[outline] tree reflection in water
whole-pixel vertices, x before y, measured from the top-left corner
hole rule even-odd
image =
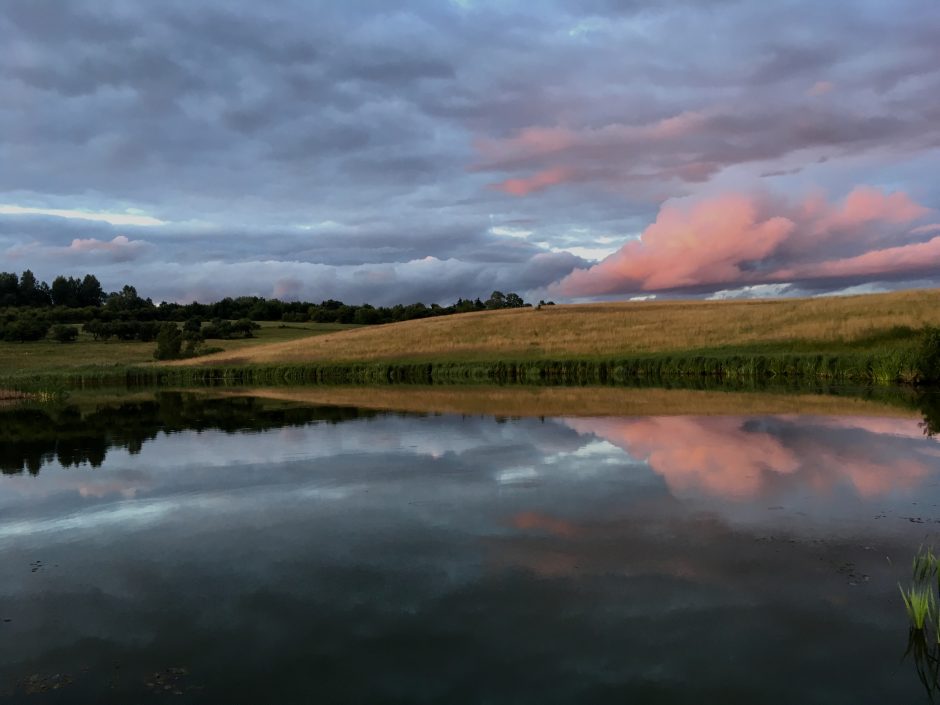
[[[23,405],[0,410],[0,471],[4,474],[39,473],[43,466],[56,461],[65,468],[87,464],[95,468],[102,466],[109,449],[120,448],[132,454],[138,454],[145,443],[154,439],[161,433],[168,434],[188,430],[202,431],[211,429],[234,433],[303,426],[317,422],[339,423],[346,420],[376,415],[377,412],[345,407],[295,405],[268,401],[251,397],[208,397],[195,393],[165,391],[156,393],[153,399],[103,404],[85,410],[74,404],[45,406]]]

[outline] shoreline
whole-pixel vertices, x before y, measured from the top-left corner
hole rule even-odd
[[[659,354],[606,359],[552,359],[528,360],[356,362],[211,365],[193,360],[190,364],[158,365],[98,366],[23,373],[0,376],[0,386],[17,393],[48,385],[74,386],[113,384],[160,386],[172,385],[345,384],[383,385],[416,384],[475,384],[486,383],[546,386],[594,385],[631,386],[675,382],[698,382],[722,385],[729,383],[807,383],[885,385],[913,385],[919,376],[912,356],[893,351],[886,352],[743,354]]]

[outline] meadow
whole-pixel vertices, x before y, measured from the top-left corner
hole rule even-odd
[[[93,336],[83,331],[75,343],[61,343],[50,340],[22,343],[0,342],[0,376],[8,376],[61,373],[79,369],[121,368],[152,363],[156,344],[152,342],[109,340],[94,340]],[[253,338],[225,340],[209,340],[206,345],[221,348],[228,353],[248,350],[255,346],[270,344],[280,344],[357,327],[356,326],[330,323],[291,323],[263,322]]]
[[[608,359],[649,354],[709,354],[846,353],[908,349],[924,325],[940,326],[940,290],[926,290],[857,296],[778,300],[642,302],[565,305],[471,313],[377,326],[236,349],[177,364],[216,366],[297,363],[407,362],[487,362],[498,360]]]
[[[626,384],[633,380],[703,379],[734,380],[824,380],[836,383],[905,382],[937,378],[923,375],[917,356],[926,326],[940,326],[940,289],[844,297],[770,300],[601,303],[487,311],[363,327],[334,324],[263,324],[256,338],[207,342],[223,348],[222,352],[171,362],[153,363],[154,343],[94,341],[85,333],[74,345],[51,342],[0,344],[0,380],[57,379],[63,383],[192,384],[218,383],[252,385],[315,383],[345,384],[432,383]]]

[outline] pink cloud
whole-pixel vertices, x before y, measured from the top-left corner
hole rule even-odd
[[[775,271],[774,276],[780,279],[842,278],[853,277],[874,277],[892,275],[907,272],[915,272],[940,265],[940,235],[927,242],[906,245],[868,252],[858,256],[806,265]]]
[[[571,176],[570,170],[557,167],[538,172],[530,177],[509,179],[492,185],[493,188],[514,196],[525,196],[535,192],[541,191],[551,186],[569,180]]]
[[[940,264],[940,242],[910,242],[925,232],[910,228],[911,223],[931,212],[902,193],[887,194],[864,185],[853,190],[842,203],[832,204],[817,194],[795,205],[767,197],[727,194],[696,202],[664,203],[655,222],[633,241],[590,269],[575,271],[556,286],[559,293],[570,296],[589,296],[635,292],[767,284],[822,277],[848,278],[896,274]]]
[[[83,239],[74,238],[72,242],[65,250],[71,253],[84,254],[92,254],[103,253],[109,255],[113,261],[128,261],[135,258],[147,248],[148,244],[143,241],[133,241],[122,235],[118,235],[110,241],[104,241],[93,238]]]
[[[672,491],[683,494],[692,491],[733,499],[753,498],[761,494],[767,481],[765,473],[788,474],[796,472],[800,466],[799,458],[770,433],[745,432],[743,419],[736,417],[652,417],[636,420],[602,419],[576,419],[565,422],[579,433],[592,433],[625,450],[632,455],[646,460],[654,471],[663,476]]]
[[[704,182],[722,167],[716,160],[691,157],[687,154],[677,161],[655,159],[639,173],[624,173],[620,167],[606,163],[620,151],[626,150],[635,156],[651,147],[668,150],[679,147],[707,129],[710,117],[704,113],[689,111],[639,125],[615,123],[597,127],[575,129],[564,127],[528,127],[509,138],[476,140],[475,145],[482,158],[481,162],[472,168],[476,171],[535,171],[531,176],[512,177],[490,186],[513,196],[525,196],[557,185],[578,181],[642,181],[650,178],[677,179],[689,182]],[[561,161],[566,166],[556,166]]]
[[[828,81],[817,81],[807,92],[807,96],[818,97],[830,93],[834,88],[834,84]]]
[[[524,531],[539,531],[562,537],[569,537],[577,534],[577,527],[571,522],[535,511],[525,511],[514,514],[510,519],[510,523],[514,528]]]
[[[928,214],[930,210],[912,201],[906,194],[899,192],[888,194],[868,186],[859,186],[848,195],[840,208],[836,208],[832,214],[822,218],[819,229],[850,229],[864,223],[874,222],[895,223],[908,223]]]
[[[672,492],[683,495],[699,494],[733,500],[742,500],[773,496],[786,476],[792,478],[791,484],[800,484],[820,495],[828,494],[839,486],[851,486],[860,496],[870,497],[915,490],[931,476],[931,457],[925,450],[908,458],[873,459],[870,446],[849,444],[835,436],[802,433],[786,437],[747,428],[746,417],[656,417],[632,419],[569,419],[564,422],[578,432],[597,436],[646,461],[652,470],[663,477]],[[829,417],[813,419],[813,427],[820,425],[836,429],[865,431],[874,437],[897,436],[915,439],[924,437],[916,420]],[[788,417],[776,417],[785,423]]]

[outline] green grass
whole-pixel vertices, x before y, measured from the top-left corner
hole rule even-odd
[[[906,592],[899,584],[899,588],[905,608],[913,628],[920,631],[924,629],[934,609],[935,603],[933,586],[913,586]]]
[[[9,386],[42,378],[79,386],[94,382],[141,384],[254,384],[327,383],[336,384],[437,383],[612,384],[657,383],[662,380],[716,380],[722,383],[764,381],[834,384],[889,384],[922,381],[918,356],[924,322],[940,321],[940,290],[830,299],[790,300],[719,305],[712,302],[677,302],[651,306],[635,304],[599,304],[466,314],[380,326],[359,327],[334,324],[264,324],[256,339],[207,342],[224,349],[221,353],[156,366],[152,359],[155,343],[95,342],[83,334],[77,343],[0,343],[0,382]]]
[[[49,340],[24,343],[0,342],[0,377],[12,377],[41,374],[59,375],[102,368],[114,371],[119,368],[152,363],[156,342],[121,341],[115,340],[97,341],[89,334],[82,332],[75,343],[59,343]],[[351,329],[358,326],[329,323],[295,323],[263,322],[254,339],[208,340],[207,345],[229,351],[240,351],[259,345],[290,342],[307,337]]]
[[[913,558],[912,565],[912,586],[906,591],[898,584],[903,603],[913,630],[923,631],[936,610],[936,594],[938,587],[938,559],[930,547],[925,550],[922,546]],[[937,639],[940,643],[940,614],[937,614],[937,622],[933,625],[938,627]]]
[[[68,386],[85,386],[89,384],[170,385],[235,384],[257,385],[306,384],[475,384],[483,383],[547,385],[656,385],[670,380],[687,384],[751,385],[764,382],[779,384],[866,384],[910,381],[914,375],[913,368],[904,363],[893,373],[881,374],[886,359],[874,354],[851,353],[842,355],[788,354],[762,355],[650,355],[608,360],[518,360],[483,362],[395,362],[246,364],[235,359],[225,364],[203,365],[197,357],[183,365],[121,365],[22,370],[15,374],[0,375],[0,386],[23,388],[28,383],[62,384]]]

